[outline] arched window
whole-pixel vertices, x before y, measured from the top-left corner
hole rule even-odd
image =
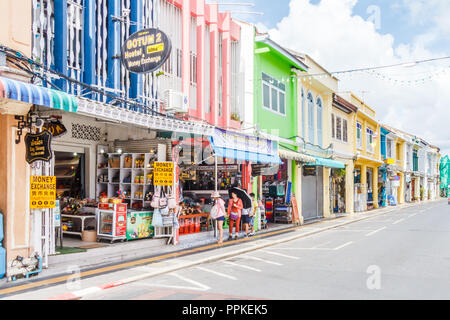
[[[317,108],[317,129],[318,145],[321,146],[322,146],[322,112],[323,108],[322,99],[319,97],[318,97],[316,102]]]
[[[308,92],[307,100],[308,102],[308,142],[314,144],[314,100],[313,96],[311,92]]]
[[[304,139],[306,135],[305,128],[305,120],[306,122],[305,115],[306,114],[305,107],[305,95],[303,87],[301,90],[301,105],[302,111],[301,109],[302,115],[302,136]]]

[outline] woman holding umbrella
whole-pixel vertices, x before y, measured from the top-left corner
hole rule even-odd
[[[245,190],[235,187],[228,190],[229,196],[230,194],[230,199],[228,205],[228,215],[230,219],[229,232],[229,240],[231,240],[232,238],[233,225],[236,223],[236,234],[234,237],[234,239],[237,239],[239,232],[241,218],[246,212],[243,213],[243,210],[251,208],[252,202],[250,197]],[[248,224],[248,215],[244,217],[244,223]]]
[[[236,229],[235,227],[236,233],[233,239],[237,240],[239,232],[240,221],[243,207],[243,203],[241,199],[239,198],[238,197],[236,192],[231,192],[231,197],[228,204],[229,229],[229,236],[228,240],[232,240],[233,228],[235,222],[236,224]]]

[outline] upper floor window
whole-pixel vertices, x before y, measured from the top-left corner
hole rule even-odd
[[[357,123],[356,127],[357,139],[357,146],[360,150],[362,147],[362,124],[358,122]]]
[[[392,159],[392,141],[393,140],[387,139],[386,144],[386,155],[388,159]]]
[[[366,130],[367,143],[366,150],[371,153],[375,152],[374,151],[374,149],[373,142],[374,142],[373,137],[374,133],[372,129],[368,128]]]
[[[309,92],[307,96],[308,108],[308,142],[314,144],[314,100],[313,96],[311,92]]]
[[[263,99],[263,107],[281,115],[286,115],[285,97],[286,93],[286,88],[284,84],[277,80],[262,72]]]
[[[321,147],[322,143],[322,114],[323,106],[322,99],[319,97],[318,97],[316,102],[317,110],[317,129],[318,143]]]

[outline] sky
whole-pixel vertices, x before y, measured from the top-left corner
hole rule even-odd
[[[273,40],[283,46],[309,55],[329,72],[360,68],[382,66],[450,56],[450,0],[239,0],[219,0],[221,10],[231,10],[234,18],[255,24],[260,31],[267,32]],[[352,91],[376,111],[378,120],[386,124],[420,137],[441,148],[441,153],[450,155],[450,63],[450,59],[379,70],[375,73],[361,72],[338,76],[340,92]],[[253,7],[224,5],[226,2],[241,3],[253,3]],[[239,11],[260,12],[264,14],[240,14]]]

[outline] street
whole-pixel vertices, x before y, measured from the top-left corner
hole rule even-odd
[[[446,201],[438,201],[399,209],[361,221],[345,225],[295,240],[278,244],[261,249],[165,274],[136,281],[88,295],[83,298],[89,300],[180,300],[286,299],[290,300],[325,299],[450,299],[450,276],[447,271],[450,267],[450,207]],[[149,265],[80,280],[78,289],[128,276],[148,271],[154,265]],[[44,299],[63,294],[72,283],[6,297],[6,299]],[[313,225],[305,227],[313,230],[319,226]],[[262,242],[270,242],[272,238],[265,238]]]

